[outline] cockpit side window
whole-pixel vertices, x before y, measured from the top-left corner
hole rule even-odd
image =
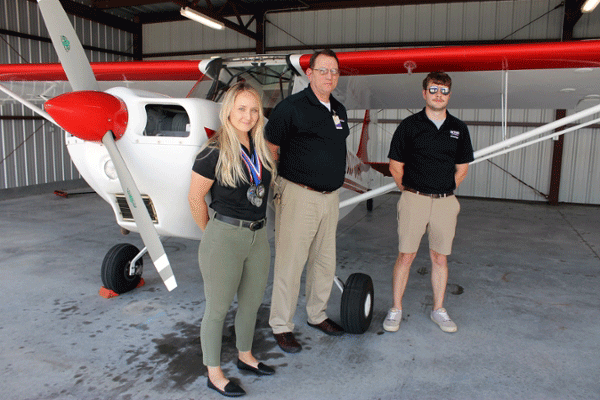
[[[188,137],[190,134],[190,122],[189,117],[186,111],[183,107],[178,105],[149,104],[145,106],[146,111],[147,121],[144,131],[144,136]]]

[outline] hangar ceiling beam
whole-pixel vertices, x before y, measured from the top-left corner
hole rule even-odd
[[[252,39],[257,40],[257,36],[256,33],[251,31],[245,27],[243,23],[241,23],[241,17],[239,13],[234,13],[234,14],[240,23],[237,24],[225,18],[221,10],[212,9],[195,6],[190,3],[186,0],[174,0],[172,2],[181,6],[182,7],[188,7],[201,13],[213,19],[223,23],[227,28],[235,31]],[[178,20],[185,18],[183,17],[179,16]]]
[[[126,7],[140,6],[161,3],[165,3],[165,0],[91,0],[91,7],[99,9],[108,9]]]

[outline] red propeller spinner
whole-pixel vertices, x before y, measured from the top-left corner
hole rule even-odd
[[[94,91],[77,91],[63,94],[49,100],[44,104],[44,108],[61,127],[71,134],[83,140],[101,142],[104,135],[110,130],[117,140],[124,134],[128,120],[128,115],[125,103],[116,97],[104,92]]]

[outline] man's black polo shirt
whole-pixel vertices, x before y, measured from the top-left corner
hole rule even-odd
[[[268,141],[280,147],[280,157],[278,172],[281,176],[293,182],[308,186],[319,191],[334,191],[344,184],[346,160],[346,139],[349,133],[346,108],[332,96],[330,96],[331,112],[320,102],[309,86],[302,91],[286,98],[275,107],[265,128],[266,137]],[[334,114],[338,116],[341,122],[342,129],[336,129],[334,121]]]
[[[427,116],[424,110],[403,120],[396,130],[392,139],[388,158],[404,163],[404,170],[402,184],[407,187],[426,193],[449,193],[456,189],[455,174],[455,165],[468,163],[474,160],[473,151],[468,129],[464,122],[446,112],[446,119],[439,130],[436,126]]]

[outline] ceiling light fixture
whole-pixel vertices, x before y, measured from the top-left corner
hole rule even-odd
[[[582,14],[583,13],[587,13],[591,12],[597,7],[600,2],[600,0],[586,0],[581,9]]]
[[[219,30],[223,30],[225,26],[222,22],[218,21],[207,16],[199,12],[188,7],[185,7],[180,10],[181,15],[187,18],[195,21],[205,25],[211,28]]]

